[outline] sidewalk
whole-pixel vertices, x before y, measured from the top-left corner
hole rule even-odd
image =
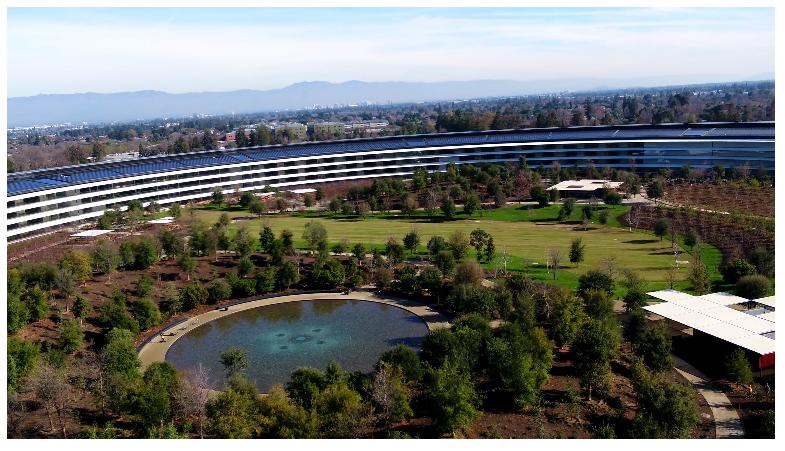
[[[718,390],[710,383],[705,375],[688,363],[673,355],[674,368],[691,383],[695,386],[696,390],[702,395],[708,404],[712,412],[715,424],[716,438],[744,438],[744,431],[738,414],[725,394]]]

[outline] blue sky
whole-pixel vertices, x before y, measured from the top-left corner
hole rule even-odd
[[[771,8],[634,9],[572,8],[363,9],[127,8],[8,8],[8,95],[13,97],[43,93],[110,92],[150,89],[179,92],[277,88],[301,81],[431,81],[489,79],[539,80],[543,79],[594,78],[602,80],[657,80],[668,83],[737,80],[770,75],[774,73],[774,14]]]

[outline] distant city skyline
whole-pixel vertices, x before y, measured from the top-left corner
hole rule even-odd
[[[435,81],[492,79],[519,80],[567,79],[581,77],[600,79],[660,79],[671,84],[768,78],[774,75],[774,9],[768,8],[628,9],[623,8],[419,9],[382,9],[144,8],[8,8],[8,95],[12,97],[60,93],[159,90],[173,93],[278,88],[304,81]]]

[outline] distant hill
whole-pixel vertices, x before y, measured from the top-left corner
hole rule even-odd
[[[8,99],[8,127],[15,127],[68,123],[94,123],[117,122],[166,117],[181,117],[196,114],[211,114],[249,113],[291,109],[300,109],[316,105],[357,104],[364,102],[383,103],[414,102],[508,96],[639,86],[651,86],[672,83],[666,79],[642,81],[616,80],[612,81],[587,78],[573,79],[524,81],[490,80],[436,82],[372,82],[352,81],[333,83],[319,81],[298,83],[280,89],[264,90],[242,90],[223,92],[203,92],[174,94],[158,91],[145,91],[108,93],[48,94]]]

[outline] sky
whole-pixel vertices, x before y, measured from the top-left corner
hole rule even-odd
[[[529,80],[592,78],[603,80],[659,79],[665,84],[759,79],[774,77],[774,9],[770,8],[629,9],[535,8],[504,9],[490,8],[438,9],[256,8],[8,8],[8,97],[58,93],[158,90],[174,93],[278,88],[302,81],[440,81],[488,79]]]

